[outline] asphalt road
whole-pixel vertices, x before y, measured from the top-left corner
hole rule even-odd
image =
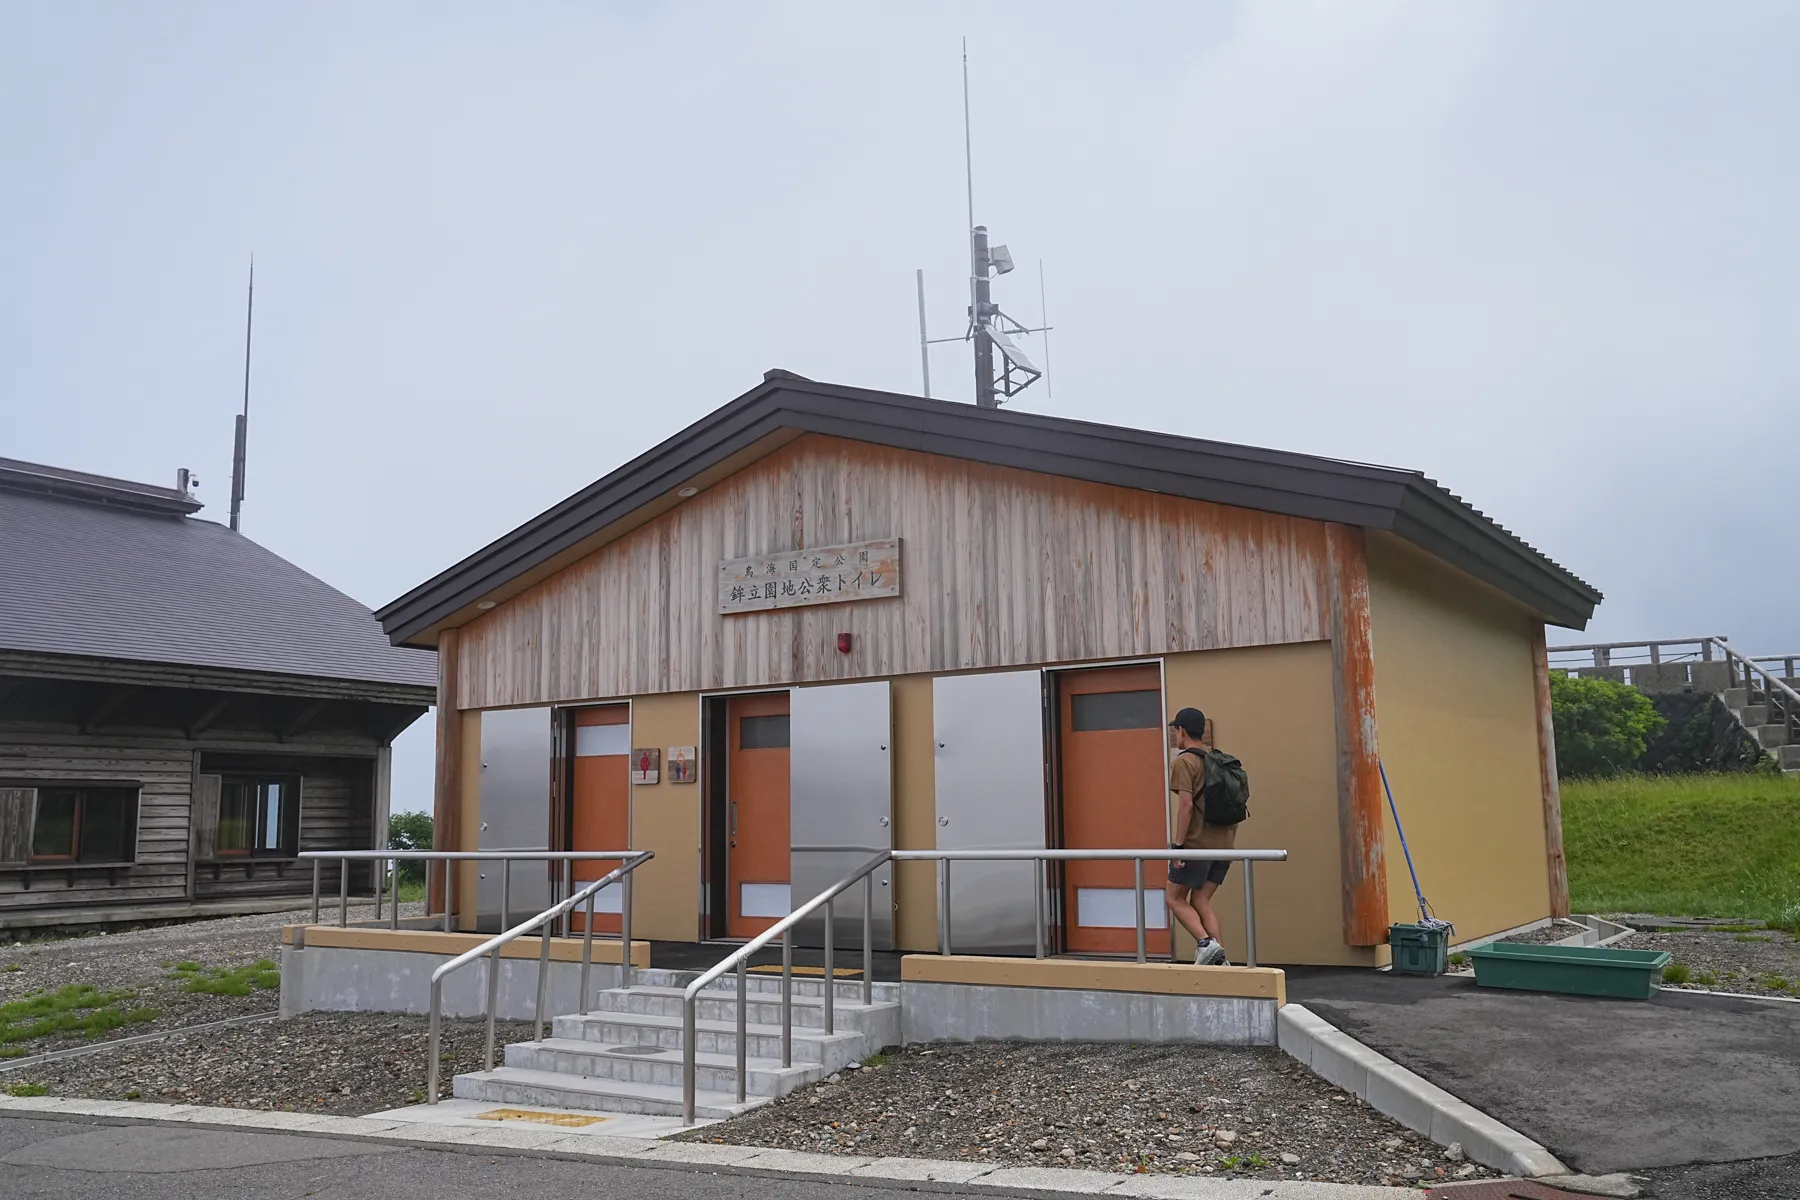
[[[849,1194],[880,1198],[917,1193],[874,1185],[793,1181],[665,1168],[612,1166],[509,1154],[489,1155],[285,1134],[144,1125],[102,1125],[67,1119],[0,1116],[0,1194],[11,1200],[295,1200],[313,1196],[338,1200],[490,1200],[503,1196],[542,1197],[613,1196],[644,1200],[817,1200]]]
[[[1679,991],[1664,991],[1647,1003],[1480,989],[1467,979],[1320,972],[1292,972],[1286,994],[1341,1029],[1551,1149],[1562,1161],[1590,1174],[1741,1162],[1742,1167],[1655,1173],[1667,1195],[1680,1195],[1681,1180],[1730,1179],[1734,1170],[1748,1189],[1759,1177],[1788,1181],[1777,1192],[1719,1190],[1720,1197],[1800,1197],[1800,1154],[1800,1004],[1733,999]]]

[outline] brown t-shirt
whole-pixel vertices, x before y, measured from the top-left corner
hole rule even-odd
[[[1188,792],[1193,796],[1194,802],[1187,829],[1181,839],[1182,846],[1187,849],[1226,849],[1234,846],[1236,826],[1220,826],[1204,822],[1202,792],[1205,782],[1205,761],[1201,754],[1184,751],[1176,754],[1171,764],[1169,778],[1171,792]]]

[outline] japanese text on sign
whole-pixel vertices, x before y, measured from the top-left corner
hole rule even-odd
[[[718,584],[718,611],[725,614],[900,596],[900,540],[896,538],[758,556],[721,563]]]

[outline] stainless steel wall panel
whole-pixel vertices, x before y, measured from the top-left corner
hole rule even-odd
[[[481,767],[477,848],[481,850],[549,850],[553,744],[552,711],[549,707],[484,711],[481,720]],[[543,863],[513,863],[508,912],[515,923],[550,906],[550,869]],[[502,869],[498,862],[478,865],[477,899],[479,927],[484,930],[498,930],[502,895]],[[553,868],[560,879],[560,863]]]
[[[1043,676],[1038,670],[938,677],[933,680],[937,849],[1045,849]],[[956,952],[1032,954],[1035,947],[1035,889],[1033,864],[960,862],[951,864],[951,945]]]
[[[811,899],[875,855],[892,848],[892,723],[890,683],[880,681],[798,688],[790,693],[790,801],[792,902],[797,905]],[[860,883],[844,894],[835,907],[834,946],[841,950],[861,950],[863,889]],[[876,950],[893,948],[893,903],[892,864],[887,864],[875,873],[872,941]],[[823,946],[823,917],[802,921],[795,931],[798,946]]]

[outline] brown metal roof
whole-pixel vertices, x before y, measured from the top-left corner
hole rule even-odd
[[[468,619],[465,610],[482,598],[501,598],[672,505],[676,489],[738,468],[797,435],[811,433],[1276,513],[1388,531],[1513,597],[1554,625],[1584,628],[1602,594],[1422,473],[1028,413],[815,382],[781,371],[770,371],[761,384],[382,608],[375,614],[395,644],[434,645],[436,628]]]

